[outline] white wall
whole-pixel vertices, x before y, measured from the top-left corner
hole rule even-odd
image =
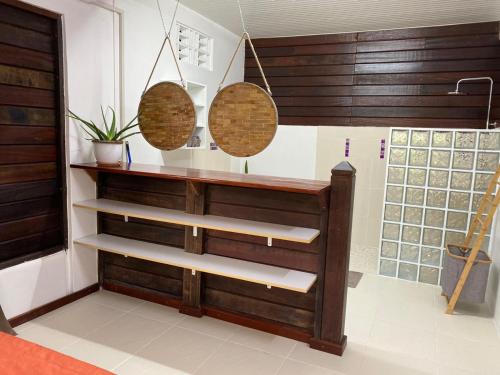
[[[261,153],[249,158],[234,158],[233,171],[238,172],[243,172],[245,161],[248,159],[249,173],[254,174],[296,178],[315,179],[317,138],[318,127],[312,126],[279,126],[273,142]]]
[[[488,287],[486,299],[489,306],[494,315],[494,319],[498,334],[500,335],[500,221],[497,216],[496,224],[492,236],[491,256],[493,261],[490,271]]]
[[[86,0],[27,0],[27,2],[63,15],[65,55],[66,105],[84,118],[100,119],[100,106],[112,105],[120,111],[120,76],[126,78],[122,81],[125,121],[135,116],[140,97],[163,37],[163,30],[154,0],[116,0],[117,8],[123,10],[123,72],[113,69],[114,65],[118,68],[120,62],[118,17],[115,17],[116,54],[113,59],[113,13]],[[97,259],[95,251],[72,247],[73,239],[96,232],[96,214],[72,208],[73,202],[95,197],[95,182],[93,176],[84,171],[68,168],[69,250],[0,271],[0,302],[8,319],[93,284],[97,281]],[[209,102],[215,94],[224,70],[239,40],[237,36],[181,5],[177,19],[213,37],[215,50],[214,71],[207,74],[200,70],[183,64],[182,68],[186,79],[207,85]],[[220,151],[177,151],[166,155],[167,163],[171,158],[174,163],[229,170],[231,159]],[[82,139],[82,135],[74,122],[67,122],[67,163],[91,161],[93,157],[90,143]],[[138,135],[131,141],[136,161],[159,164],[164,164],[165,155],[150,146]],[[165,54],[151,83],[163,80],[177,79],[172,58]],[[226,83],[243,80],[243,50],[241,50]],[[174,1],[162,0],[164,15],[168,24],[174,7]],[[100,2],[110,5],[112,0],[104,0]]]
[[[127,122],[136,115],[141,96],[164,37],[164,32],[155,0],[120,0],[116,3],[124,12],[124,90],[125,118]],[[180,4],[175,20],[206,34],[214,39],[213,67],[212,71],[184,63],[179,64],[185,80],[207,85],[207,106],[216,94],[220,82],[239,41],[240,37],[230,32],[188,8]],[[230,157],[221,151],[199,150],[178,150],[170,152],[163,152],[149,145],[139,134],[129,140],[134,162],[143,163],[229,170]],[[150,83],[149,87],[160,81],[179,80],[174,59],[168,47],[166,47]],[[239,52],[227,77],[225,85],[243,80],[244,58],[244,49],[240,48]],[[170,24],[175,6],[175,2],[170,0],[160,0],[167,29]]]
[[[113,65],[108,63],[112,58],[112,17],[110,12],[76,0],[29,0],[30,3],[63,15],[64,28],[66,93],[66,105],[82,116],[96,118],[99,114],[99,104],[104,103],[113,103]],[[64,251],[0,271],[0,302],[8,318],[15,316],[62,297],[67,294],[95,283],[97,279],[95,251],[77,252],[70,246],[69,252]],[[84,217],[76,214],[71,208],[71,202],[95,195],[95,185],[92,180],[85,172],[68,170],[69,192],[68,200],[70,221],[74,224],[70,227],[69,240],[70,244],[73,237],[94,232],[96,228],[95,217]],[[87,160],[91,157],[90,145],[86,142],[82,142],[75,124],[67,124],[67,152],[68,162]]]

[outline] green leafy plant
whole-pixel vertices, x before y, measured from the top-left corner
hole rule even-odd
[[[248,168],[248,160],[245,161],[244,169],[244,173],[247,174],[248,174],[249,169]]]
[[[80,117],[70,110],[68,108],[68,117],[80,122],[81,128],[91,137],[87,140],[107,142],[119,142],[129,137],[141,133],[137,132],[130,133],[128,132],[139,125],[136,123],[137,115],[125,126],[121,129],[117,129],[116,118],[116,113],[112,107],[108,107],[112,113],[111,123],[109,124],[104,110],[101,105],[101,112],[103,121],[104,129],[102,129],[92,121],[86,120]]]

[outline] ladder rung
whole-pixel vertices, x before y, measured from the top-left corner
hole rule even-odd
[[[482,225],[484,225],[484,222],[480,219],[477,217],[476,216],[475,221],[476,221],[480,223]]]
[[[497,207],[498,205],[498,203],[495,203],[494,200],[487,197],[487,198],[484,199],[494,207]]]

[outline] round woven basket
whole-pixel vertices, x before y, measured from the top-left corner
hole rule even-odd
[[[255,155],[264,150],[272,141],[276,133],[278,121],[278,114],[274,101],[267,92],[255,84],[245,82],[241,82],[227,86],[218,93],[211,104],[209,115],[209,127],[211,135],[219,147],[228,154],[238,157],[247,157]]]
[[[196,123],[196,112],[192,99],[186,91],[181,85],[171,82],[160,82],[147,90],[142,97],[139,106],[138,119],[139,127],[146,141],[156,148],[167,151],[179,148],[186,144],[194,132]]]

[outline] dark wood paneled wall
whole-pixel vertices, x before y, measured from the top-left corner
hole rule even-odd
[[[200,303],[233,312],[245,314],[292,326],[309,334],[313,333],[316,288],[314,287],[306,294],[274,288],[268,289],[261,285],[205,274]],[[205,194],[205,213],[210,214],[316,228],[320,228],[320,215],[328,212],[321,212],[318,197],[313,195],[214,185],[208,185]],[[326,235],[326,227],[321,236],[311,244],[304,244],[275,240],[272,248],[268,246],[264,238],[207,230],[202,243],[203,252],[316,273],[319,265],[319,244]],[[108,287],[126,287],[149,292],[180,300],[183,296],[183,280],[191,279],[191,272],[175,267],[145,261],[104,252],[100,252],[100,262],[101,282]],[[162,180],[153,178],[99,173],[99,197],[180,210],[186,210],[186,181]],[[181,226],[131,218],[126,223],[121,215],[99,214],[99,230],[103,233],[182,248],[186,246],[185,228]]]
[[[342,34],[256,39],[253,42],[271,87],[280,115],[280,124],[287,125],[376,126],[485,128],[489,85],[484,83],[467,84],[462,86],[469,96],[450,96],[445,93],[454,90],[456,81],[464,77],[492,76],[496,83],[491,119],[500,119],[500,53],[499,22]],[[264,86],[252,53],[247,49],[245,64],[245,81]]]
[[[103,252],[99,253],[100,270],[100,282],[110,285],[136,288],[176,299],[182,298],[183,269],[179,268]],[[181,181],[162,180],[145,177],[131,177],[123,175],[99,174],[98,187],[99,198],[104,198],[172,209],[184,210],[186,203],[185,182]],[[176,247],[184,248],[184,240],[185,230],[183,226],[132,218],[126,222],[122,216],[99,213],[99,231],[103,233]]]
[[[65,189],[64,169],[64,135],[61,36],[61,23],[59,16],[13,0],[0,0],[0,268],[61,249],[66,246]]]

